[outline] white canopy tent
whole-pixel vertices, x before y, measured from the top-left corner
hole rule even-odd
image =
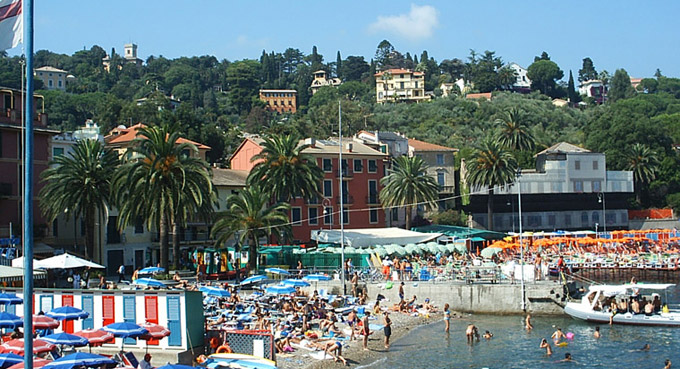
[[[55,256],[41,260],[34,260],[34,269],[66,269],[88,267],[102,269],[106,267],[89,261],[67,253]],[[23,267],[23,257],[12,259],[12,267]]]
[[[437,239],[443,233],[425,233],[412,231],[394,227],[392,228],[378,228],[350,229],[344,231],[345,246],[350,246],[356,248],[361,248],[378,245],[393,244],[402,245],[422,243]],[[311,232],[311,239],[315,240],[320,243],[329,243],[340,244],[341,238],[341,234],[340,230],[316,230]]]

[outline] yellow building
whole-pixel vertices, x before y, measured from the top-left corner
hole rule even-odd
[[[425,93],[425,81],[423,72],[417,72],[407,69],[389,69],[375,74],[376,86],[376,103],[393,102],[417,102],[431,99]]]
[[[43,66],[34,70],[34,75],[43,82],[45,89],[52,90],[58,90],[65,91],[66,85],[67,77],[71,78],[73,76],[69,76],[67,71],[52,67],[48,66]]]
[[[275,111],[279,113],[287,112],[294,113],[296,112],[296,106],[297,90],[273,90],[263,89],[259,91],[259,99],[267,103],[267,108],[271,111]]]
[[[327,73],[323,70],[319,70],[313,73],[314,78],[310,86],[313,95],[322,87],[327,86],[337,87],[343,83],[339,78],[327,78]]]

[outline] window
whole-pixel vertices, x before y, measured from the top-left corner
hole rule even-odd
[[[542,221],[541,216],[537,215],[532,215],[528,216],[528,222],[530,226],[535,227],[540,226],[542,225]]]
[[[400,89],[404,89],[404,82],[400,82]]]
[[[601,183],[598,179],[597,181],[592,181],[592,191],[595,192],[601,192]]]
[[[135,221],[135,226],[134,233],[137,234],[141,234],[144,232],[144,228],[143,224],[144,222],[142,217],[137,217]]]
[[[592,214],[592,222],[595,223],[600,223],[599,214],[599,212],[597,211],[593,211]]]
[[[60,79],[58,82],[58,87],[62,88],[60,87],[62,87],[62,82]]]
[[[378,223],[378,209],[376,208],[371,208],[369,211],[369,222],[370,224],[374,224]]]
[[[324,158],[322,163],[324,172],[332,172],[333,169],[332,164],[332,160],[328,158]]]
[[[58,237],[58,219],[55,218],[52,225],[52,234],[54,237]]]
[[[564,226],[567,227],[571,226],[571,214],[565,214],[564,217]]]
[[[342,215],[343,218],[342,221],[344,225],[348,225],[349,223],[349,209],[347,208],[343,208]]]
[[[437,154],[436,157],[436,161],[437,165],[444,165],[444,155],[442,154]]]
[[[377,163],[375,159],[369,159],[368,162],[368,172],[371,173],[377,173]]]
[[[588,215],[587,212],[582,212],[581,215],[581,221],[582,225],[588,225],[589,221]]]
[[[597,160],[594,160],[592,163],[592,169],[594,170],[598,170],[599,164]]]
[[[344,177],[348,175],[348,163],[347,159],[343,159],[341,162],[342,173]]]
[[[56,147],[54,148],[53,149],[53,158],[57,158],[57,157],[65,155],[64,154],[64,148],[60,148]]]
[[[583,192],[583,181],[574,181],[574,191],[577,192]]]
[[[354,159],[353,162],[353,171],[359,173],[361,173],[363,170],[363,160],[361,159]]]
[[[616,223],[616,214],[612,212],[610,212],[605,215],[607,225],[612,225]]]
[[[400,78],[404,78],[404,74],[400,74],[399,77]]]
[[[562,192],[562,183],[560,182],[551,182],[551,192],[555,193],[559,193]]]
[[[348,186],[348,182],[346,181],[342,181],[341,187],[342,191],[342,202],[345,204],[351,203],[351,200],[349,195]]]
[[[298,226],[302,224],[301,221],[301,208],[299,207],[292,207],[291,210],[291,220],[293,224],[293,225]]]
[[[398,221],[399,219],[398,208],[392,208],[391,212],[392,214],[392,221]]]
[[[53,87],[53,80],[49,79],[48,81],[48,85],[49,87]]]
[[[318,225],[318,208],[308,208],[308,217],[309,225]]]
[[[368,183],[368,203],[371,204],[377,204],[378,202],[378,198],[377,181],[375,180],[369,180]]]
[[[580,170],[580,160],[576,160],[574,163],[575,167],[575,170]]]
[[[437,172],[437,182],[440,187],[440,188],[444,186],[445,186],[445,173],[443,172]]]
[[[415,81],[415,87],[417,90],[418,86],[418,81]]]
[[[552,227],[554,227],[556,222],[556,218],[554,214],[549,214],[548,217],[548,225]]]
[[[333,208],[331,207],[325,207],[324,210],[324,224],[328,225],[332,225],[333,223]]]
[[[323,193],[324,197],[329,198],[333,196],[332,185],[332,180],[324,180],[323,185]]]

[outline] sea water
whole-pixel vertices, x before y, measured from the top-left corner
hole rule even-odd
[[[595,368],[663,368],[665,359],[669,359],[680,368],[680,328],[628,326],[586,323],[566,316],[532,316],[533,331],[524,330],[524,316],[465,315],[461,318],[452,318],[450,333],[444,333],[444,321],[439,321],[416,328],[394,343],[381,359],[362,367],[367,369],[382,368],[564,368],[572,367]],[[468,345],[465,334],[466,326],[471,323],[477,326],[481,337],[488,329],[494,336],[489,340],[483,339]],[[564,333],[573,332],[574,338],[564,347],[557,347],[550,338],[558,326]],[[543,338],[549,341],[553,349],[553,353],[550,357],[538,346]],[[601,338],[597,339],[592,336],[596,326],[600,327]],[[574,362],[560,362],[570,352]],[[652,347],[647,351],[641,350],[646,343]],[[679,295],[677,287],[669,297]],[[377,337],[382,339],[381,332],[377,332]],[[677,302],[678,298],[669,298],[673,302]]]

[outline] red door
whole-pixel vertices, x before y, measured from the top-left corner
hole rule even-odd
[[[74,324],[72,320],[65,320],[61,322],[62,326],[62,330],[66,333],[73,333],[74,331]],[[73,295],[62,295],[62,306],[69,306],[73,307],[74,302]]]
[[[114,323],[115,321],[115,309],[114,296],[109,295],[107,296],[102,296],[102,310],[103,326]],[[112,339],[106,343],[114,343],[116,339]]]
[[[158,307],[157,296],[145,296],[145,316],[146,322],[158,324]],[[148,340],[148,345],[158,345],[160,340],[155,339]]]

